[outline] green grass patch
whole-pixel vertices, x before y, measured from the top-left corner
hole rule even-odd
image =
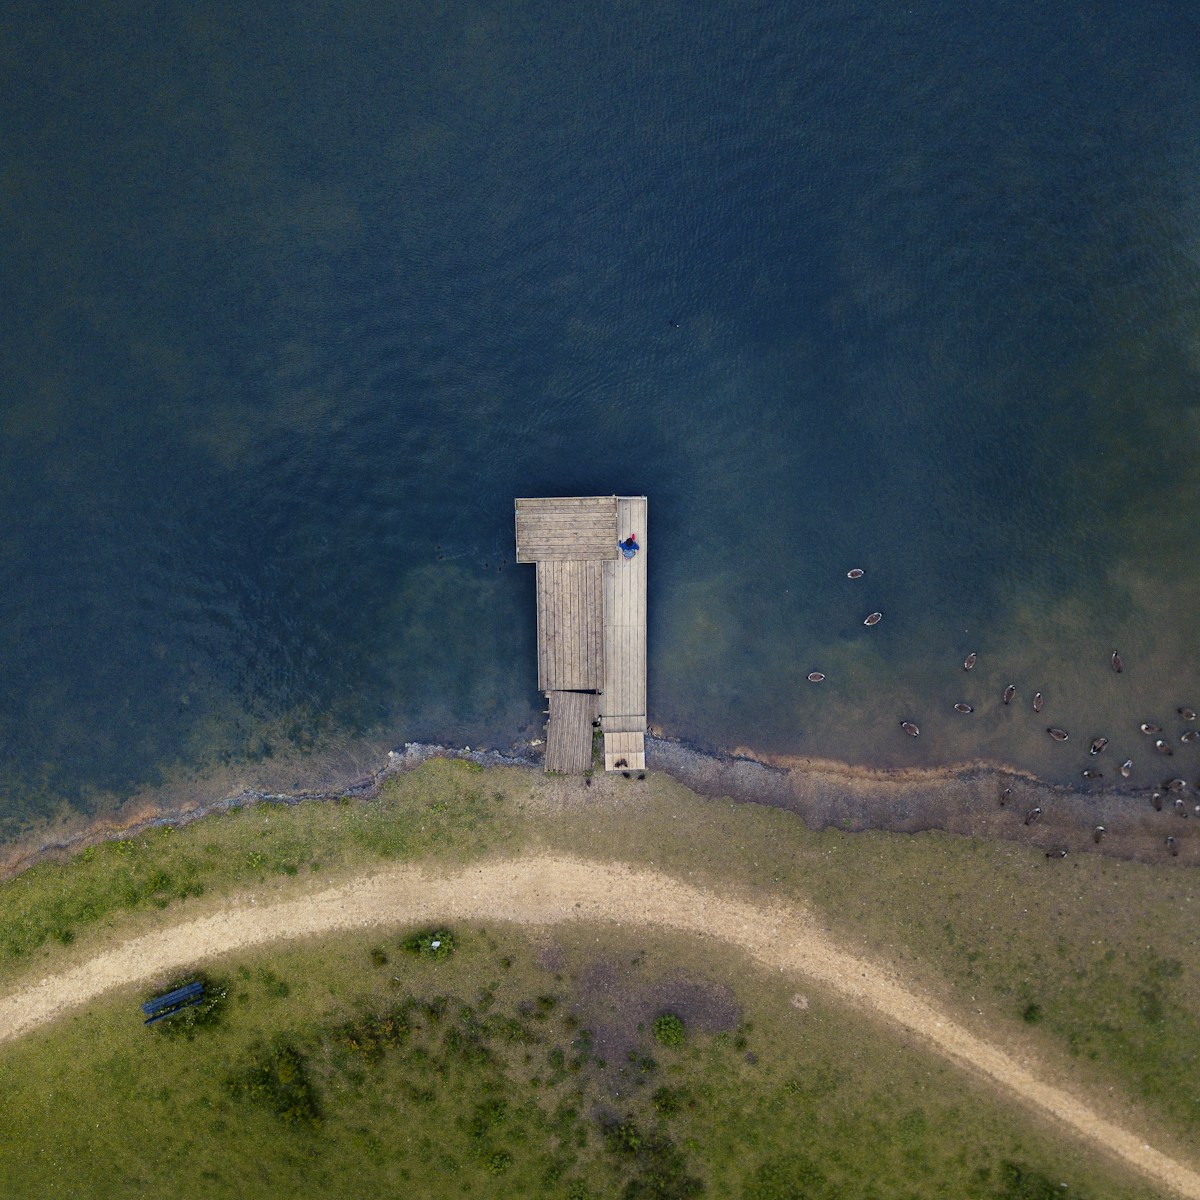
[[[128,839],[99,843],[64,863],[42,863],[0,887],[0,979],[20,973],[38,953],[55,945],[82,945],[99,928],[127,914],[193,907],[199,898],[217,899],[239,890],[308,875],[321,878],[380,862],[433,857],[452,861],[502,847],[513,837],[512,794],[523,792],[524,772],[499,772],[501,778],[486,780],[475,764],[436,759],[418,772],[392,777],[377,799],[342,805],[312,802],[289,807],[263,804],[210,817],[181,829],[160,827]]]
[[[228,1000],[221,1020],[183,1040],[142,1027],[136,994],[116,995],[74,1019],[0,1049],[0,1081],[6,1136],[0,1147],[0,1175],[12,1200],[58,1193],[109,1198],[169,1193],[186,1180],[188,1194],[201,1198],[253,1193],[258,1197],[391,1195],[575,1198],[716,1196],[877,1198],[940,1195],[995,1200],[1061,1195],[1139,1200],[1152,1192],[1096,1162],[1096,1155],[1004,1103],[984,1085],[815,992],[801,1013],[781,979],[757,971],[744,956],[696,938],[643,936],[581,926],[555,931],[553,970],[543,949],[509,929],[457,928],[452,958],[402,953],[402,931],[382,942],[392,961],[383,972],[369,958],[380,934],[279,948],[226,965]],[[664,999],[688,1030],[686,1040],[657,1063],[656,1016],[664,1015]]]
[[[1131,1097],[1185,1142],[1200,1138],[1200,1050],[1200,952],[1195,915],[1200,899],[1191,874],[1081,854],[1050,862],[1040,851],[939,835],[812,833],[792,813],[701,798],[660,775],[639,783],[598,775],[589,789],[579,780],[548,781],[526,770],[479,770],[475,765],[436,759],[417,771],[394,776],[374,801],[249,808],[185,828],[97,846],[65,864],[43,864],[0,888],[0,975],[10,986],[61,963],[82,961],[104,941],[179,915],[211,911],[245,890],[293,896],[390,862],[416,860],[460,864],[483,855],[549,851],[649,864],[717,892],[737,892],[764,902],[793,901],[813,912],[843,945],[896,966],[984,1037],[1028,1047],[1103,1097],[1111,1087]],[[363,962],[386,977],[404,956],[397,945],[363,947]]]

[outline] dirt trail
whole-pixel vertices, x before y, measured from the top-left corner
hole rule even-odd
[[[145,981],[215,956],[284,939],[378,925],[419,923],[441,919],[503,921],[541,925],[575,920],[670,928],[737,944],[767,968],[811,978],[912,1032],[958,1064],[984,1074],[1019,1101],[1048,1114],[1161,1185],[1189,1198],[1200,1200],[1200,1174],[1111,1123],[1069,1093],[1040,1080],[1011,1057],[948,1019],[929,1001],[909,990],[885,964],[870,962],[840,950],[803,910],[789,906],[763,907],[721,897],[664,874],[613,863],[544,856],[478,864],[448,877],[415,867],[397,868],[296,900],[260,906],[247,897],[244,904],[209,917],[182,922],[127,942],[77,967],[0,997],[0,1042],[11,1040],[117,987]]]

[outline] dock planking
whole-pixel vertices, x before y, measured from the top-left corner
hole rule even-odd
[[[546,769],[574,773],[588,769],[591,758],[591,721],[598,716],[604,733],[606,770],[644,769],[646,713],[646,549],[648,504],[645,497],[592,497],[522,498],[515,500],[517,561],[536,563],[538,658],[538,684],[549,700]],[[616,544],[635,533],[640,549],[633,559],[625,559]],[[585,706],[577,695],[587,695],[586,730],[580,723]]]
[[[547,727],[547,744],[544,770],[570,774],[581,774],[590,768],[592,757],[592,723],[595,711],[596,694],[574,691],[552,691],[548,693],[549,705],[549,719]]]
[[[598,691],[603,687],[603,611],[604,605],[603,564],[597,561],[575,561],[549,560],[536,563],[539,678],[539,690]]]
[[[619,552],[612,534],[616,521],[617,497],[517,499],[515,503],[516,519],[516,562],[573,561],[600,561],[616,557]]]
[[[609,756],[609,734],[637,734],[643,743],[636,750],[623,745],[624,754],[617,751],[614,757],[640,756],[640,762],[629,761],[630,766],[644,766],[644,733],[646,725],[646,622],[647,506],[646,498],[619,498],[617,508],[617,541],[635,534],[642,550],[631,560],[620,557],[604,563],[605,616],[604,681],[600,704],[601,727],[606,736],[606,763]]]

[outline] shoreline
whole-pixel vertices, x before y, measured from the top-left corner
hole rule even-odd
[[[983,760],[944,768],[876,769],[829,760],[757,754],[750,750],[710,751],[658,733],[647,733],[647,770],[664,773],[686,788],[708,798],[728,797],[734,803],[757,803],[793,812],[815,831],[919,833],[938,831],[953,835],[1010,841],[1043,849],[1048,857],[1083,852],[1148,863],[1200,866],[1200,822],[1180,820],[1170,795],[1164,796],[1162,812],[1153,809],[1148,788],[1087,793]],[[436,743],[411,742],[389,752],[381,765],[346,784],[327,788],[272,791],[243,787],[212,800],[158,811],[123,822],[100,816],[57,839],[36,835],[10,843],[0,854],[0,881],[8,881],[41,862],[62,860],[99,841],[126,839],[160,826],[182,827],[215,813],[265,803],[289,805],[376,796],[387,778],[437,757],[462,759],[482,766],[542,770],[541,744],[520,741],[508,751],[462,749]],[[1187,797],[1182,815],[1197,817],[1195,795]],[[1177,857],[1167,852],[1166,837],[1177,839]],[[1093,836],[1097,825],[1106,829],[1098,845]],[[1034,809],[1041,810],[1032,824],[1024,823]]]

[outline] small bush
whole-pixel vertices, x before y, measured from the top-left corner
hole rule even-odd
[[[653,1026],[653,1033],[655,1038],[661,1045],[671,1048],[681,1047],[686,1041],[686,1031],[684,1023],[680,1017],[673,1013],[664,1013],[655,1019]]]
[[[1054,1181],[1040,1172],[1024,1164],[1007,1161],[1002,1164],[1001,1175],[1001,1190],[996,1193],[997,1200],[1052,1200],[1064,1194]]]
[[[1032,1024],[1040,1022],[1043,1018],[1043,1013],[1040,1005],[1035,1002],[1028,1003],[1022,1013],[1022,1017],[1025,1022]]]
[[[657,1089],[652,1096],[652,1101],[655,1111],[664,1117],[671,1117],[678,1113],[688,1098],[687,1090],[683,1088],[673,1088],[664,1086]]]
[[[449,957],[455,950],[453,934],[446,930],[432,930],[414,934],[401,943],[401,948],[408,953],[439,960]]]
[[[512,1157],[507,1151],[497,1151],[490,1156],[487,1163],[488,1172],[493,1175],[498,1175],[504,1173],[512,1163]]]
[[[319,1097],[308,1075],[306,1058],[296,1046],[287,1040],[280,1040],[269,1046],[261,1045],[253,1051],[250,1065],[242,1072],[229,1078],[226,1084],[228,1092],[235,1098],[243,1098],[265,1108],[287,1124],[319,1124],[321,1120]]]

